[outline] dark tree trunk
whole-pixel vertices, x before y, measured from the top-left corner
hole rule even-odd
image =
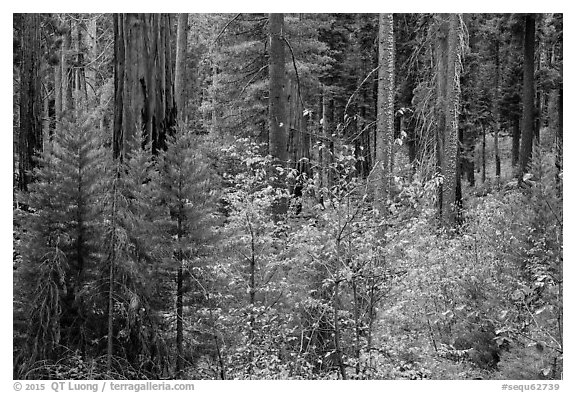
[[[525,18],[524,62],[523,71],[524,75],[523,82],[523,100],[521,141],[520,160],[520,165],[519,178],[526,172],[531,158],[534,132],[534,57],[535,35],[535,14],[527,14]]]
[[[486,130],[484,126],[482,126],[482,150],[481,154],[482,162],[482,172],[481,177],[483,185],[486,181]]]
[[[558,125],[556,131],[556,150],[555,165],[557,170],[556,173],[556,181],[558,193],[559,196],[562,196],[562,185],[561,174],[563,171],[563,87],[564,86],[560,85],[558,95]]]
[[[513,120],[512,129],[512,166],[515,167],[519,164],[520,138],[521,134],[520,125],[520,116],[514,116]]]
[[[494,113],[496,113],[496,119],[494,133],[494,140],[495,162],[495,174],[498,185],[500,181],[501,171],[501,165],[499,149],[500,117],[497,104],[498,100],[496,98],[494,101]],[[500,79],[501,75],[500,68],[500,47],[499,36],[494,40],[495,56],[495,70],[496,74],[495,83],[495,91],[496,97],[501,97],[501,83]]]
[[[186,69],[186,54],[188,23],[188,13],[183,13],[178,15],[177,41],[175,65],[175,80],[174,84],[175,92],[174,91],[178,123],[182,126],[184,119],[185,98],[184,76]]]
[[[22,14],[21,62],[20,73],[20,113],[19,152],[19,189],[26,190],[32,179],[31,170],[35,167],[34,156],[42,150],[41,93],[41,88],[39,72],[40,66],[40,14]]]

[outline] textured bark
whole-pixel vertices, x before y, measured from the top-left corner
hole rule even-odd
[[[331,107],[330,103],[331,99],[331,95],[329,90],[326,86],[322,86],[321,106],[322,120],[322,148],[321,152],[322,168],[322,187],[329,190],[332,184],[331,179],[331,166],[333,155],[333,149],[331,125],[332,118],[331,113]]]
[[[62,68],[61,72],[62,78],[62,110],[64,113],[69,110],[73,107],[72,96],[72,74],[70,64],[71,38],[71,34],[68,29],[62,36],[63,41],[61,51],[61,59],[60,63]],[[69,21],[64,23],[67,24],[69,29],[70,25]]]
[[[520,142],[521,131],[520,126],[520,117],[515,115],[513,119],[512,140],[512,163],[513,167],[517,166],[519,162]]]
[[[114,45],[114,59],[115,63],[114,70],[114,117],[113,140],[113,154],[115,158],[122,158],[124,147],[124,91],[125,69],[124,25],[124,14],[113,14]]]
[[[165,148],[167,133],[171,133],[175,124],[175,108],[173,91],[172,66],[170,43],[170,16],[165,14],[119,14],[114,16],[115,46],[115,106],[114,143],[114,156],[123,158],[140,145],[149,144],[154,154]]]
[[[448,52],[446,94],[446,107],[445,111],[446,119],[446,128],[443,165],[442,170],[444,177],[444,181],[442,189],[442,219],[446,226],[452,226],[456,223],[457,213],[457,208],[460,203],[457,197],[458,179],[459,175],[458,164],[458,141],[459,119],[460,91],[461,55],[462,37],[462,28],[459,14],[451,14],[449,18]]]
[[[59,133],[61,128],[62,112],[62,69],[61,64],[58,64],[53,67],[54,69],[54,79],[55,109],[54,107],[55,113],[55,124],[54,128],[56,133]]]
[[[188,23],[188,13],[183,13],[178,15],[177,40],[176,48],[175,71],[175,81],[174,85],[175,89],[174,96],[175,94],[175,101],[178,123],[182,125],[184,118],[185,98],[184,77],[186,69],[186,55]]]
[[[395,92],[394,85],[394,47],[393,14],[380,14],[379,25],[379,64],[378,87],[377,114],[377,122],[376,161],[378,166],[377,189],[377,195],[375,199],[379,210],[384,214],[386,210],[386,202],[390,192],[392,164],[392,152],[394,133],[394,96]]]
[[[534,57],[535,35],[535,18],[534,14],[527,14],[525,18],[524,60],[523,72],[524,74],[523,82],[522,111],[522,124],[520,154],[520,169],[519,173],[520,179],[527,170],[531,158],[534,132]]]
[[[269,71],[269,122],[268,145],[269,153],[272,157],[274,166],[287,166],[287,148],[288,130],[285,107],[286,103],[284,90],[285,82],[285,56],[283,32],[284,20],[284,15],[274,13],[269,15],[270,32]],[[287,211],[287,200],[281,200],[274,204],[274,213],[276,219]],[[286,187],[282,179],[280,175],[276,173],[277,180],[274,185],[278,188]]]
[[[497,100],[494,100],[494,111],[497,115],[494,132],[494,139],[495,161],[495,171],[496,181],[499,182],[501,174],[501,162],[499,148],[500,115],[499,114]],[[501,79],[500,62],[500,43],[497,36],[494,41],[495,47],[495,70],[496,74],[495,83],[496,84],[495,88],[496,96],[499,97],[501,96],[501,84],[500,77]]]
[[[87,32],[85,36],[85,46],[88,48],[89,64],[85,69],[85,76],[86,92],[89,104],[94,106],[96,103],[96,90],[97,86],[96,71],[96,66],[95,61],[98,57],[97,30],[97,24],[98,16],[91,16],[87,23]]]
[[[39,29],[40,19],[40,14],[22,14],[22,23],[21,57],[20,78],[20,127],[18,149],[19,147],[19,186],[20,190],[26,190],[31,180],[30,172],[35,166],[34,157],[36,153],[42,149],[41,96],[41,87],[39,74],[40,64],[40,33]]]
[[[269,102],[269,152],[277,163],[284,165],[287,160],[287,141],[284,88],[285,80],[285,54],[283,38],[283,34],[284,14],[270,14],[270,49],[269,64],[270,82],[269,89],[270,93]]]
[[[557,192],[559,196],[562,196],[562,185],[561,174],[563,171],[563,87],[564,86],[560,85],[558,95],[558,125],[556,131],[556,150],[555,165],[557,170],[556,173]]]
[[[448,64],[448,23],[446,14],[441,14],[440,16],[436,49],[437,56],[436,65],[436,108],[436,163],[438,172],[443,175],[445,156],[446,112],[446,91]],[[444,184],[440,184],[438,188],[438,200],[437,202],[439,219],[442,219],[444,203],[443,202],[443,192]]]

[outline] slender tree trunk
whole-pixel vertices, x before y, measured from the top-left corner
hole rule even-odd
[[[496,180],[499,187],[500,182],[501,170],[501,165],[499,149],[499,141],[500,121],[500,117],[498,109],[497,101],[495,98],[494,103],[494,113],[496,113],[496,119],[494,133],[494,141],[495,163],[495,172]],[[496,76],[495,80],[496,86],[495,90],[497,98],[501,96],[501,84],[500,77],[501,79],[500,64],[500,43],[498,39],[500,37],[496,37],[495,42],[495,66]]]
[[[521,132],[520,125],[520,116],[514,116],[512,120],[513,122],[512,127],[512,166],[517,167],[519,163],[520,141]]]
[[[109,272],[108,295],[108,320],[107,349],[107,370],[109,374],[112,368],[113,348],[113,340],[114,334],[113,327],[114,305],[114,274],[116,253],[115,255],[116,247],[116,217],[117,185],[115,181],[113,185],[112,216],[112,230],[113,230],[111,242],[112,245],[111,250]]]
[[[33,158],[42,148],[41,98],[41,88],[39,72],[40,68],[40,14],[23,14],[21,49],[20,86],[20,113],[19,152],[19,188],[25,191],[32,178],[30,172],[36,165]]]
[[[356,360],[355,368],[356,376],[360,374],[360,328],[360,307],[357,286],[355,280],[352,284],[353,293],[354,311],[354,326],[355,330],[354,345],[355,360]]]
[[[72,73],[71,68],[69,64],[70,53],[71,49],[71,34],[68,29],[63,36],[63,40],[61,52],[62,80],[62,111],[68,111],[73,108],[72,95]],[[70,21],[63,22],[70,27]]]
[[[340,335],[339,318],[339,286],[340,280],[335,283],[333,304],[334,312],[334,337],[335,351],[336,355],[341,376],[343,380],[347,380],[347,375],[345,366],[343,361],[341,345],[340,341],[341,339]]]
[[[376,158],[378,165],[377,195],[375,199],[377,202],[377,206],[382,215],[386,213],[386,202],[390,193],[392,162],[392,154],[394,134],[394,97],[395,93],[394,84],[394,47],[393,14],[380,14],[379,25],[379,65],[378,88],[377,127]]]
[[[534,131],[534,57],[535,35],[535,18],[534,14],[527,14],[525,18],[524,62],[523,73],[524,71],[523,86],[523,101],[521,142],[519,179],[521,179],[523,174],[527,171],[532,152]]]
[[[115,63],[114,72],[114,116],[113,139],[113,152],[114,158],[123,158],[124,125],[123,123],[124,117],[124,87],[125,73],[124,18],[124,14],[113,14],[114,42],[114,59]]]
[[[183,370],[183,259],[182,250],[178,249],[177,252],[178,269],[177,274],[177,288],[176,307],[177,325],[176,344],[177,348],[176,371],[176,377],[180,379],[182,378]],[[177,230],[178,242],[178,247],[182,247],[180,245],[181,238],[183,233],[182,222],[183,211],[179,211],[178,214]]]
[[[556,173],[556,181],[558,193],[559,196],[562,196],[562,180],[561,175],[563,171],[563,87],[564,86],[560,85],[558,95],[558,125],[556,131],[556,155],[555,159]]]
[[[175,84],[174,82],[175,90],[175,99],[178,123],[182,126],[184,119],[185,96],[184,77],[186,70],[186,55],[188,23],[188,13],[183,13],[178,15],[177,42],[175,68]]]
[[[62,68],[60,63],[54,66],[54,81],[55,103],[55,121],[54,132],[59,133],[61,129],[62,113]]]
[[[331,178],[332,175],[331,170],[332,157],[333,153],[332,148],[331,122],[332,118],[330,114],[330,108],[331,94],[327,86],[322,86],[322,96],[321,100],[322,114],[322,134],[323,138],[321,155],[322,159],[322,187],[330,190],[332,185]]]
[[[87,23],[87,33],[85,36],[85,44],[88,49],[89,58],[89,62],[85,69],[85,76],[86,92],[89,104],[94,107],[97,103],[96,91],[97,87],[97,75],[96,71],[97,67],[96,60],[98,57],[97,27],[98,16],[91,16]]]
[[[458,205],[460,204],[458,192],[459,180],[458,157],[458,151],[460,91],[461,53],[462,37],[461,14],[450,14],[449,19],[448,52],[446,94],[446,107],[445,111],[446,119],[446,130],[443,168],[444,182],[442,188],[442,214],[443,222],[448,226],[453,226],[456,222]]]
[[[481,155],[482,161],[482,176],[481,176],[483,185],[486,181],[486,130],[484,126],[482,126],[482,151]]]
[[[499,127],[497,126],[495,130],[494,137],[495,162],[495,174],[497,182],[501,181],[500,180],[501,172],[501,162],[499,150]]]

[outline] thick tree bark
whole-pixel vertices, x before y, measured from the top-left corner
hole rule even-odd
[[[521,144],[520,151],[520,165],[519,178],[521,179],[524,173],[526,173],[531,158],[534,132],[534,57],[535,35],[535,14],[527,14],[525,18],[524,60],[524,64],[523,71],[524,75],[523,82],[523,88],[522,105],[523,103],[522,118]]]
[[[184,120],[185,96],[184,77],[186,69],[186,55],[188,23],[188,13],[183,13],[178,15],[177,40],[176,48],[175,71],[174,93],[178,124],[182,125]]]
[[[378,89],[377,124],[376,160],[378,165],[377,192],[376,200],[378,208],[382,214],[385,214],[386,208],[386,202],[390,192],[392,164],[392,151],[394,135],[394,97],[395,93],[394,84],[394,47],[393,14],[380,14],[379,27],[379,66]]]
[[[458,141],[459,119],[460,93],[461,54],[462,38],[462,28],[460,18],[460,14],[451,14],[449,18],[448,52],[446,94],[446,107],[445,111],[446,119],[446,131],[442,172],[444,176],[444,181],[442,189],[442,219],[446,226],[453,226],[456,222],[458,210],[460,203],[458,199],[459,174],[458,161]]]
[[[445,146],[446,122],[446,101],[448,61],[448,36],[449,28],[446,14],[441,14],[439,24],[436,51],[437,55],[436,66],[436,106],[435,110],[436,126],[436,159],[437,171],[444,176]],[[444,194],[443,189],[445,184],[441,184],[438,188],[438,199],[437,203],[438,211],[438,218],[442,221],[444,204],[443,200]]]
[[[32,179],[30,171],[35,167],[34,157],[42,148],[41,97],[41,88],[39,72],[40,66],[40,14],[23,14],[21,49],[20,86],[20,113],[19,152],[19,189],[26,190]]]
[[[285,56],[283,31],[284,21],[284,14],[271,13],[269,17],[270,30],[269,73],[269,123],[268,146],[269,153],[272,157],[274,167],[280,166],[283,167],[287,165],[287,143],[288,131],[285,107],[286,103],[284,90],[285,82]],[[276,218],[287,212],[287,201],[283,199],[275,203],[273,210]],[[282,188],[286,186],[278,173],[275,173],[277,180],[275,184],[276,188]]]
[[[175,122],[175,110],[172,77],[172,62],[170,44],[170,16],[163,14],[120,14],[114,16],[115,24],[115,101],[114,154],[117,157],[129,156],[131,151],[147,143],[155,154],[165,148],[166,134],[172,132]]]
[[[270,49],[269,64],[270,82],[269,89],[270,93],[269,102],[269,152],[275,161],[279,164],[284,165],[287,160],[287,141],[284,88],[285,80],[285,55],[283,37],[283,30],[284,18],[283,14],[270,14]]]

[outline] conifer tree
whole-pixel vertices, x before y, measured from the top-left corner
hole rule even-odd
[[[168,139],[167,150],[161,153],[159,159],[157,177],[153,182],[156,189],[156,195],[163,209],[162,214],[157,223],[161,243],[171,271],[176,273],[176,345],[177,349],[176,362],[176,377],[183,377],[184,361],[184,326],[183,322],[185,273],[186,267],[196,259],[201,248],[203,240],[208,232],[206,228],[209,217],[210,192],[207,163],[200,151],[199,144],[195,141],[191,132],[180,129],[176,134]]]
[[[75,122],[65,122],[61,133],[55,135],[53,141],[39,159],[39,166],[34,172],[35,182],[30,184],[30,193],[23,198],[29,211],[23,213],[22,221],[25,235],[19,251],[22,256],[22,266],[17,270],[16,280],[21,280],[22,288],[21,296],[24,303],[28,320],[28,349],[29,365],[38,359],[53,359],[65,347],[85,351],[95,333],[88,321],[90,317],[86,304],[90,301],[89,284],[93,279],[96,271],[99,210],[98,202],[102,194],[102,181],[104,151],[100,146],[91,122],[79,117]]]

